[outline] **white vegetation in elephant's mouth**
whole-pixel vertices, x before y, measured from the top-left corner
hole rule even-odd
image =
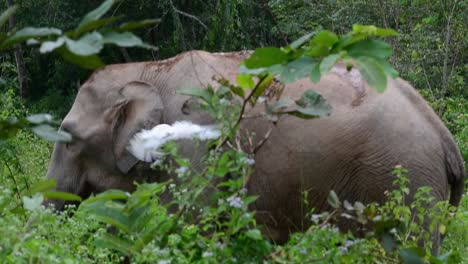
[[[165,154],[160,151],[161,146],[170,141],[182,139],[192,139],[197,138],[201,140],[215,139],[220,137],[221,133],[216,125],[211,125],[203,126],[187,121],[176,121],[173,125],[163,124],[158,125],[149,130],[144,130],[134,135],[129,144],[128,149],[136,158],[142,161],[149,162],[157,161]]]

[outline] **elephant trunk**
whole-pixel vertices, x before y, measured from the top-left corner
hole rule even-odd
[[[63,143],[55,143],[53,151],[51,161],[50,161],[47,173],[47,178],[56,180],[57,184],[54,190],[61,192],[65,192],[75,194],[80,194],[83,188],[85,181],[81,171],[78,163],[78,159],[73,158],[73,153],[67,150]],[[47,206],[52,204],[56,210],[63,210],[66,201],[55,199],[47,199],[43,204]]]

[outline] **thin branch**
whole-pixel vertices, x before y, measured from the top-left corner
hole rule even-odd
[[[199,18],[195,16],[180,10],[175,7],[172,1],[172,0],[169,1],[169,2],[173,11],[179,14],[187,17],[192,19],[196,21],[206,30],[208,30],[208,28]]]

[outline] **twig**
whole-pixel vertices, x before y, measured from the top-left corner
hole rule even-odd
[[[179,14],[187,17],[192,19],[196,21],[206,30],[208,30],[207,26],[197,17],[195,16],[180,10],[175,7],[172,1],[172,0],[169,1],[169,2],[173,11]]]

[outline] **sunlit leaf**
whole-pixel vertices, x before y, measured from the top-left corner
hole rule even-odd
[[[92,21],[91,21],[82,27],[77,28],[73,33],[74,33],[73,36],[76,37],[80,36],[83,33],[91,31],[99,28],[114,22],[118,20],[124,16],[112,16],[114,17],[100,19]]]
[[[211,89],[197,88],[193,87],[194,88],[186,88],[178,89],[177,91],[179,94],[197,97],[204,100],[205,101],[210,101],[211,98],[213,94],[211,91]]]
[[[143,45],[143,41],[138,37],[137,36],[130,32],[124,32],[120,33],[110,31],[112,32],[106,32],[103,36],[103,40],[105,44],[114,44],[121,47],[132,47],[139,46]]]
[[[43,192],[44,197],[50,199],[56,199],[68,201],[81,201],[82,199],[81,197],[74,194],[69,193],[65,192],[51,191],[47,191],[49,192]]]
[[[118,200],[127,200],[129,196],[129,194],[127,192],[119,190],[109,190],[87,199],[82,203],[84,204],[89,203],[93,203],[97,201],[101,201]]]
[[[36,194],[30,198],[26,196],[22,197],[23,205],[24,208],[28,210],[32,211],[36,210],[40,208],[42,203],[44,200],[43,196],[40,194]]]
[[[100,18],[106,13],[107,13],[112,6],[115,2],[115,0],[106,0],[106,1],[101,4],[101,5],[84,16],[82,20],[76,30],[78,32],[82,31],[83,28],[87,26],[94,21],[98,20]]]
[[[85,35],[78,40],[74,40],[67,38],[65,40],[66,46],[70,52],[80,56],[88,56],[98,54],[101,50],[103,48],[104,42],[103,36],[97,32],[93,32]]]
[[[317,44],[328,48],[332,47],[339,39],[337,35],[334,33],[327,30],[324,30],[320,32],[311,40],[311,43]]]
[[[298,48],[308,41],[309,41],[311,37],[316,33],[314,31],[303,36],[296,40],[292,43],[291,42],[290,46],[292,49],[296,49]]]
[[[262,235],[260,231],[261,230],[255,229],[251,229],[249,230],[245,233],[247,237],[248,237],[254,240],[259,240],[263,239]]]
[[[46,53],[51,52],[56,49],[60,48],[65,42],[65,38],[63,37],[59,37],[61,38],[58,38],[54,41],[46,41],[41,44],[39,51],[42,53]]]
[[[255,84],[253,80],[251,75],[249,74],[238,74],[236,77],[237,84],[241,87],[245,89],[252,89],[255,85]]]
[[[71,135],[63,131],[59,131],[49,125],[43,125],[40,125],[32,127],[31,129],[35,134],[44,139],[53,142],[70,142],[72,139]]]
[[[52,28],[41,28],[27,27],[18,31],[12,35],[7,38],[1,45],[2,49],[7,47],[23,41],[27,40],[31,38],[37,38],[44,37],[52,35],[59,35],[63,33],[60,29]]]
[[[336,193],[332,190],[331,190],[327,198],[327,202],[334,208],[339,208],[341,204],[341,203]]]
[[[46,179],[48,180],[44,180],[40,181],[32,186],[28,191],[29,194],[35,194],[35,193],[47,191],[52,189],[56,186],[57,182],[56,180],[52,179]]]
[[[348,55],[355,58],[356,57],[366,56],[371,57],[382,59],[388,58],[392,54],[392,49],[390,45],[383,41],[370,39],[366,40],[360,41],[352,45],[347,48]]]
[[[369,57],[359,57],[355,59],[359,69],[362,75],[369,85],[371,87],[375,89],[379,92],[385,91],[387,84],[387,77],[381,66],[373,59]]]
[[[268,67],[276,64],[280,64],[286,61],[287,58],[285,53],[281,51],[281,49],[274,47],[267,47],[263,48],[257,48],[254,52],[249,58],[244,61],[246,68],[257,68]]]
[[[52,115],[48,114],[35,114],[33,115],[27,116],[26,118],[30,123],[35,124],[49,123],[49,122],[53,121],[53,119]]]

